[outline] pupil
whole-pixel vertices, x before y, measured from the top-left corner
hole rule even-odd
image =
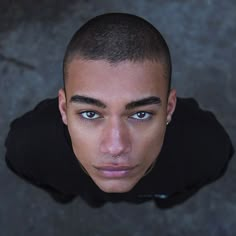
[[[145,117],[145,112],[139,112],[138,114],[139,118],[141,118]]]
[[[87,116],[90,118],[93,118],[94,116],[94,112],[87,112]]]

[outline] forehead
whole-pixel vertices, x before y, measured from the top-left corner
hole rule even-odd
[[[123,61],[118,63],[112,64],[104,60],[91,60],[73,59],[67,67],[66,90],[70,95],[79,94],[94,96],[102,96],[106,98],[116,95],[119,96],[125,96],[131,99],[138,98],[141,96],[153,96],[167,93],[168,82],[164,74],[164,70],[162,64],[160,63],[147,60],[141,62]]]

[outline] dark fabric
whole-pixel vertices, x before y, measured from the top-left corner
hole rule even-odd
[[[62,203],[66,203],[72,200],[78,195],[88,202],[91,206],[98,207],[109,201],[127,201],[135,203],[140,203],[147,200],[155,200],[157,206],[164,208],[169,207],[182,202],[190,197],[203,186],[214,181],[223,175],[234,152],[233,146],[227,134],[211,112],[201,110],[194,99],[180,98],[177,99],[177,105],[170,124],[168,125],[163,146],[153,170],[146,176],[128,193],[114,193],[110,194],[102,192],[87,175],[82,170],[72,150],[71,141],[67,128],[63,123],[58,108],[57,98],[45,100],[38,104],[34,110],[27,113],[11,123],[11,128],[5,143],[6,149],[6,161],[9,168],[15,173],[29,182],[49,192],[54,199]]]

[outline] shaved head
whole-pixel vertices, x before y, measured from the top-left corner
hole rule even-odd
[[[141,62],[148,60],[158,62],[163,66],[164,77],[168,79],[169,87],[170,90],[171,76],[171,59],[168,47],[164,39],[158,30],[151,24],[142,18],[134,15],[121,13],[109,13],[93,18],[83,25],[73,36],[67,47],[63,63],[63,70],[64,84],[66,82],[68,66],[73,59],[78,58],[85,60],[104,60],[112,64],[117,64],[123,61]]]

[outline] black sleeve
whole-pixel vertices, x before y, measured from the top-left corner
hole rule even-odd
[[[40,112],[42,110],[55,99],[47,99],[40,102],[33,110],[29,111],[20,117],[12,121],[10,125],[10,129],[5,141],[6,152],[5,159],[8,167],[15,173],[19,176],[32,182],[36,184],[40,184],[40,180],[38,176],[36,179],[37,174],[35,169],[32,168],[36,162],[35,161],[35,157],[38,153],[38,147],[36,147],[40,142],[40,135],[38,130],[40,130],[39,126],[42,126],[40,120],[42,116]]]
[[[52,198],[58,202],[63,203],[69,202],[74,199],[75,196],[70,194],[66,194],[59,191],[52,186],[47,184],[42,178],[42,168],[43,162],[41,166],[37,158],[36,160],[38,146],[42,138],[36,137],[39,132],[36,130],[41,128],[36,126],[35,119],[40,113],[48,103],[52,102],[52,98],[48,100],[45,100],[37,105],[34,110],[28,112],[21,117],[16,119],[12,122],[10,126],[10,130],[5,141],[6,152],[5,159],[7,165],[10,170],[18,176],[27,182],[44,190],[50,194]]]
[[[181,178],[179,191],[172,194],[165,199],[156,199],[157,206],[161,208],[168,208],[181,203],[187,200],[203,187],[215,181],[224,175],[231,160],[234,154],[234,148],[229,136],[224,128],[216,118],[212,112],[201,110],[195,100],[191,99],[183,99],[175,118],[178,121],[173,120],[171,131],[176,131],[175,123],[180,127],[181,127],[169,145],[172,146],[177,145],[172,149],[176,150],[180,157],[176,163],[176,168],[180,168],[178,171]],[[173,137],[173,134],[170,130],[168,136]]]
[[[197,186],[199,182],[200,183],[205,184],[210,183],[215,180],[222,176],[225,172],[227,168],[228,164],[232,157],[234,153],[234,149],[230,138],[228,134],[222,125],[217,119],[215,115],[212,112],[201,109],[198,105],[194,99],[184,99],[182,107],[182,111],[178,111],[184,115],[181,116],[186,118],[182,118],[183,128],[181,131],[180,137],[184,140],[181,144],[184,151],[185,156],[184,163],[186,163],[188,167],[188,176],[191,176],[190,182],[186,182],[188,186],[195,182]]]
[[[203,136],[201,141],[203,144],[203,149],[202,156],[203,154],[207,157],[205,163],[205,176],[207,177],[202,181],[206,184],[210,183],[216,180],[224,175],[227,169],[229,163],[233,156],[235,151],[230,138],[228,134],[224,128],[216,118],[214,114],[208,111],[205,111],[206,120],[205,131],[201,131]],[[204,161],[202,164],[204,165]]]
[[[5,158],[7,166],[11,169],[14,173],[23,178],[31,181],[35,183],[37,183],[36,179],[33,177],[33,173],[29,173],[31,172],[30,168],[28,168],[28,163],[26,159],[28,155],[28,151],[30,148],[30,141],[27,136],[27,131],[26,131],[24,126],[16,119],[11,123],[9,132],[5,142],[6,152]]]
[[[43,148],[43,142],[45,139],[42,134],[45,133],[45,129],[47,129],[47,121],[50,113],[47,108],[53,103],[55,103],[56,99],[47,99],[42,101],[32,110],[26,113],[20,117],[12,121],[10,125],[10,129],[5,141],[6,153],[5,157],[7,165],[13,172],[22,177],[31,181],[32,182],[40,184],[40,175],[37,175],[37,167],[38,161],[36,161],[36,156],[40,155],[38,150]]]

